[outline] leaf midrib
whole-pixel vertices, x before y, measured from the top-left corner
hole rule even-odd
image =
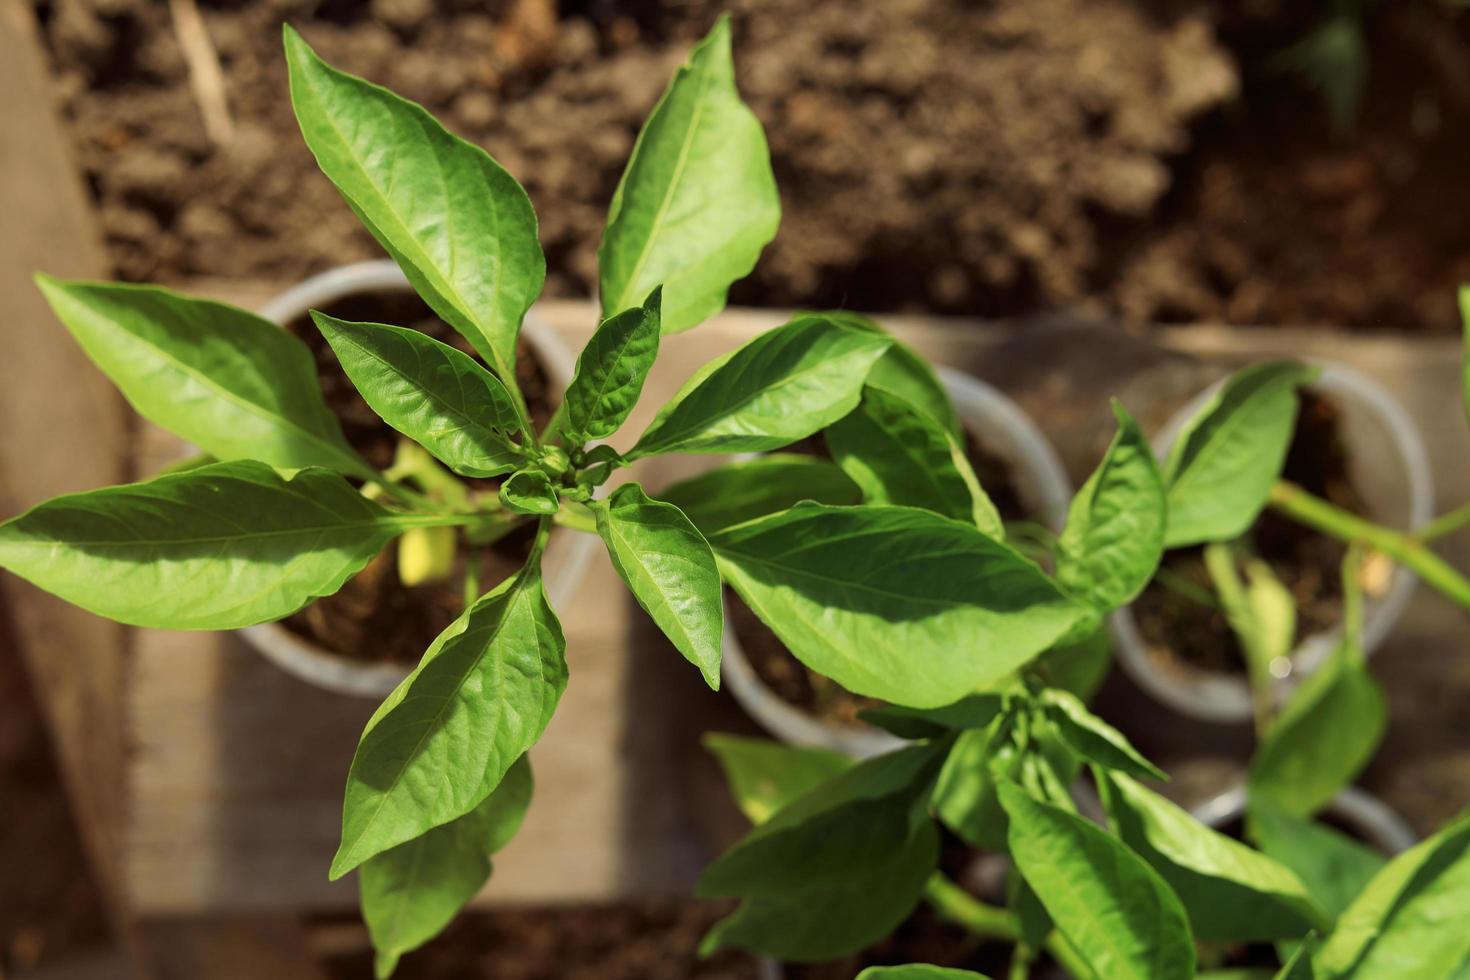
[[[457,678],[451,691],[441,699],[440,706],[430,720],[424,724],[421,732],[411,751],[403,757],[404,761],[398,765],[388,787],[381,792],[371,814],[364,820],[362,827],[349,848],[345,843],[339,851],[353,854],[358,848],[361,841],[376,823],[384,808],[409,768],[409,763],[416,757],[431,733],[440,729],[449,706],[457,699],[464,685],[483,661],[485,652],[489,651],[508,624],[513,604],[520,601],[523,592],[531,580],[523,568],[519,579],[511,588],[505,600],[505,609],[484,645],[482,652]],[[538,657],[537,661],[541,685],[545,685],[544,658]],[[356,867],[375,854],[357,861],[352,867]],[[539,636],[536,645],[540,650]],[[340,873],[345,874],[348,868]]]
[[[61,544],[73,548],[105,548],[160,547],[245,541],[376,528],[402,528],[414,526],[437,526],[443,522],[432,516],[405,515],[376,518],[369,521],[357,521],[318,526],[303,526],[278,530],[164,539],[140,538],[124,540],[83,541],[44,539],[21,539],[6,541],[0,538],[0,545],[8,546],[54,547]]]
[[[652,244],[661,232],[660,227],[683,179],[690,151],[706,106],[705,98],[713,79],[713,73],[707,65],[701,65],[701,79],[691,120],[684,137],[672,176],[665,190],[663,198],[645,237],[640,252],[619,296],[619,307],[631,306],[627,295],[633,290],[652,250]]]
[[[363,179],[404,238],[411,242],[417,259],[416,268],[434,282],[436,289],[446,297],[476,330],[502,370],[506,368],[491,337],[461,292],[440,274],[438,268],[425,251],[417,236],[411,231],[404,217],[374,180],[331,114],[323,109],[322,91],[314,77],[316,65],[311,65],[301,74],[311,89],[319,118],[324,120],[346,158]],[[350,198],[356,197],[339,185],[339,190]],[[497,280],[494,290],[499,294],[500,284]],[[446,216],[446,238],[448,233]],[[451,250],[455,247],[451,239]],[[443,177],[441,164],[441,183]]]
[[[516,457],[517,447],[497,429],[481,422],[469,413],[467,409],[457,407],[437,392],[398,367],[374,350],[366,346],[349,332],[343,331],[342,336],[357,350],[384,368],[413,385],[421,395],[460,423],[455,432],[479,431],[487,433],[491,441],[498,442],[512,457]],[[444,358],[460,383],[463,395],[464,373],[449,359]],[[430,435],[439,436],[443,433],[426,433],[426,437]],[[496,462],[486,454],[486,462]],[[478,382],[483,382],[483,378],[474,378]],[[489,397],[494,401],[494,394]]]
[[[718,413],[711,415],[709,421],[699,425],[697,420],[674,430],[672,436],[659,431],[661,438],[649,446],[634,447],[644,455],[698,435],[700,431],[727,420],[744,409],[758,398],[776,393],[803,378],[824,369],[834,369],[834,361],[844,360],[856,353],[865,351],[862,345],[857,345],[850,350],[818,359],[803,369],[762,387],[757,388]],[[711,375],[670,411],[668,418],[671,422],[694,396],[704,389],[716,375]],[[715,433],[713,438],[739,437],[742,433]],[[858,333],[826,321],[833,329],[852,334]],[[739,383],[749,368],[743,366],[733,382]],[[810,354],[812,348],[808,348],[802,356]],[[669,429],[667,422],[663,428]]]
[[[346,453],[332,441],[309,429],[296,420],[287,415],[271,411],[269,407],[253,401],[222,386],[208,375],[200,372],[174,355],[168,350],[145,336],[120,326],[107,330],[112,320],[97,313],[88,305],[82,304],[90,318],[95,317],[105,331],[127,338],[156,353],[165,364],[206,387],[249,414],[268,422],[282,423],[304,436],[309,441],[328,451],[329,456],[349,465],[346,471],[358,476],[375,475],[363,462]]]

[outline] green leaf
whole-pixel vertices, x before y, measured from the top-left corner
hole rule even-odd
[[[746,899],[733,914],[716,924],[700,945],[701,956],[730,948],[744,949],[792,963],[820,962],[848,955],[887,936],[912,914],[939,859],[939,834],[933,823],[926,820],[906,838],[889,842],[870,864],[853,867],[851,876],[839,883],[819,888],[803,889]]]
[[[1116,839],[1087,820],[1054,806],[1035,801],[1015,784],[1006,781],[999,786],[1000,799],[1010,818],[1008,840],[1012,858],[1062,934],[1099,976],[1114,980],[1143,979],[1171,980],[1194,975],[1195,951],[1185,910],[1160,876]]]
[[[1315,980],[1316,976],[1313,960],[1318,944],[1314,933],[1296,948],[1275,976],[1275,980]]]
[[[1295,872],[1333,920],[1342,913],[1387,861],[1379,853],[1327,825],[1294,815],[1268,800],[1252,797],[1249,809],[1250,832],[1263,853]]]
[[[706,733],[702,739],[704,746],[718,759],[737,804],[753,824],[761,824],[782,808],[854,765],[851,757],[833,750],[793,746],[772,740],[719,733]]]
[[[959,442],[947,431],[900,396],[866,386],[859,407],[828,428],[823,436],[834,460],[862,490],[867,503],[915,506],[975,525],[992,537],[1004,538],[1004,530],[996,508],[980,486]]]
[[[630,483],[617,488],[606,501],[594,501],[590,504],[614,567],[640,605],[685,658],[698,667],[711,689],[719,690],[723,608],[721,581],[713,553],[702,535],[676,505],[649,498],[638,484]]]
[[[665,287],[663,329],[671,334],[694,326],[723,309],[730,284],[749,273],[765,245],[774,237],[780,219],[780,204],[764,135],[758,120],[741,101],[735,85],[728,16],[722,16],[680,69],[645,123],[610,205],[608,222],[598,253],[604,317],[635,305],[657,285]]]
[[[425,109],[376,85],[337,70],[320,60],[292,28],[283,28],[292,104],[304,138],[320,167],[375,238],[398,263],[414,287],[437,314],[469,340],[508,385],[514,382],[517,338],[523,316],[541,291],[545,270],[533,207],[521,186],[482,149],[448,132]]]
[[[1091,699],[1106,678],[1112,664],[1112,651],[1107,628],[1102,624],[1078,640],[1070,640],[1049,649],[1032,661],[1029,669],[1049,686],[1069,691],[1085,702]]]
[[[1313,928],[1324,925],[1324,914],[1295,873],[1263,854],[1208,827],[1177,806],[1120,773],[1100,774],[1099,785],[1111,820],[1120,838],[1158,871],[1178,895],[1189,914],[1194,935],[1201,940],[1247,941],[1300,938]]]
[[[805,500],[834,505],[848,505],[860,502],[861,494],[857,486],[835,464],[806,455],[776,453],[712,469],[666,488],[659,493],[660,498],[679,507],[702,533],[710,535],[735,525],[783,511]]]
[[[1171,548],[1238,537],[1250,527],[1266,503],[1271,486],[1277,480],[1292,438],[1297,410],[1297,388],[1315,378],[1318,369],[1286,360],[1256,365],[1234,374],[1179,434],[1164,465],[1168,518],[1165,546]]]
[[[1085,615],[1037,566],[973,527],[916,509],[878,506],[838,507],[804,504],[772,516],[727,529],[710,538],[726,580],[801,662],[854,692],[913,707],[938,707],[1009,674],[1064,635]]]
[[[963,732],[956,741],[943,768],[934,794],[936,811],[944,825],[974,847],[1002,854],[1007,848],[1007,819],[998,799],[996,789],[997,777],[1012,778],[1019,774],[1020,759],[1013,741],[997,725],[987,729],[974,729]]]
[[[344,321],[313,311],[312,318],[335,352],[345,372],[371,408],[396,430],[418,443],[456,472],[469,477],[493,477],[513,470],[521,463],[522,451],[510,437],[521,428],[515,402],[500,380],[468,355],[417,330],[385,325]]]
[[[49,500],[0,526],[0,566],[91,612],[131,625],[184,630],[234,629],[283,617],[318,597],[335,592],[404,528],[435,523],[436,519],[391,513],[354,490],[342,477],[321,469],[304,469],[287,479],[262,462],[238,461],[207,465],[145,482],[67,495]]]
[[[1316,812],[1356,778],[1372,757],[1387,727],[1387,709],[1384,694],[1360,658],[1341,645],[1296,691],[1258,749],[1249,771],[1252,797],[1267,798],[1292,814],[1304,816]]]
[[[229,305],[192,298],[159,287],[62,281],[39,275],[36,281],[59,319],[66,325],[86,353],[117,386],[140,415],[198,447],[204,453],[219,460],[254,459],[284,468],[322,467],[369,479],[375,473],[349,446],[321,394],[311,354],[302,342],[263,318]]]
[[[1136,750],[1122,733],[1094,714],[1074,695],[1064,690],[1049,687],[1040,695],[1047,715],[1056,726],[1065,744],[1088,762],[1138,777],[1166,781],[1168,776]]]
[[[1247,579],[1246,596],[1258,634],[1261,654],[1268,664],[1290,656],[1295,641],[1296,629],[1296,608],[1292,592],[1276,575],[1267,562],[1252,557],[1244,562]]]
[[[734,945],[792,961],[828,959],[853,951],[885,935],[910,913],[938,859],[937,832],[926,811],[927,796],[943,759],[943,751],[919,745],[855,764],[785,806],[706,869],[695,892],[701,896],[739,897],[745,900],[736,912],[713,928],[701,948],[703,954]]]
[[[858,975],[857,980],[988,980],[983,975],[967,970],[939,967],[926,964],[910,964],[897,966],[871,967],[864,970]]]
[[[471,606],[433,642],[416,669],[386,699],[367,725],[350,768],[344,803],[342,843],[331,865],[334,880],[373,856],[470,812],[494,790],[511,764],[539,739],[566,685],[565,644],[559,623],[544,596],[538,558]]]
[[[776,449],[810,435],[847,414],[858,402],[864,378],[870,366],[890,346],[887,338],[847,328],[819,316],[804,316],[758,336],[706,372],[700,372],[660,412],[627,459],[673,452],[698,453],[756,452]]]
[[[965,431],[946,390],[930,365],[909,346],[894,338],[892,345],[868,372],[867,385],[903,399],[963,443]],[[871,319],[850,311],[825,311],[821,314],[843,325],[891,337],[883,327]]]
[[[968,696],[948,705],[930,709],[918,709],[895,705],[885,705],[863,710],[859,713],[862,720],[886,730],[902,738],[915,739],[927,739],[941,737],[951,732],[987,727],[999,714],[1004,706],[1004,697],[995,693],[982,693]]]
[[[531,800],[533,782],[528,758],[523,756],[507,770],[504,780],[481,804],[467,814],[370,859],[361,868],[359,884],[362,913],[376,951],[376,973],[380,980],[391,974],[401,955],[418,947],[439,933],[483,886],[491,874],[490,856],[509,842],[519,828]]]
[[[698,897],[735,897],[778,896],[791,891],[842,883],[861,867],[875,863],[875,857],[889,853],[894,841],[907,838],[917,823],[929,820],[923,804],[944,760],[944,750],[920,744],[865,760],[843,771],[779,810],[706,868],[695,889]]]
[[[539,469],[524,469],[514,472],[502,485],[498,494],[500,502],[507,510],[518,514],[547,516],[557,514],[559,507],[558,495],[548,476]]]
[[[1315,966],[1323,978],[1430,980],[1457,977],[1470,951],[1470,929],[1463,928],[1465,909],[1470,906],[1470,818],[1463,815],[1429,839],[1391,860],[1344,912],[1319,953]]]
[[[1104,612],[1131,602],[1151,578],[1163,551],[1166,516],[1163,484],[1154,456],[1138,425],[1117,402],[1113,403],[1119,428],[1103,460],[1072,501],[1065,527],[1057,542],[1057,577],[1063,588]]]
[[[639,400],[647,375],[657,357],[660,334],[660,290],[655,288],[642,306],[622,311],[603,321],[578,358],[575,373],[566,393],[563,431],[571,445],[580,446],[589,439],[604,438],[618,429]]]

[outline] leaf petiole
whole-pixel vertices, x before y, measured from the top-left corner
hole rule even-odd
[[[1361,543],[1382,552],[1417,574],[1427,583],[1462,606],[1470,609],[1470,581],[1425,546],[1424,539],[1387,528],[1360,517],[1315,496],[1298,486],[1286,481],[1278,481],[1270,491],[1269,504],[1273,509],[1305,525],[1344,541]]]
[[[595,518],[587,505],[571,501],[563,501],[563,507],[554,515],[553,520],[557,525],[590,534],[597,534],[598,530]]]
[[[924,898],[941,918],[982,938],[1021,943],[1021,933],[1015,918],[1008,910],[979,901],[941,872],[936,872],[926,881]],[[1092,976],[1092,970],[1054,929],[1043,944],[1046,952],[1070,975],[1076,977]]]

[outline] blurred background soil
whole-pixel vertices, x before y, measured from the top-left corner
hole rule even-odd
[[[316,168],[294,129],[280,50],[279,23],[296,23],[330,61],[424,103],[458,132],[487,148],[526,184],[540,215],[553,295],[589,295],[595,279],[594,253],[607,203],[639,125],[675,66],[721,8],[734,12],[739,83],[768,131],[785,210],[781,233],[752,276],[733,293],[735,303],[1011,315],[1062,306],[1141,322],[1208,320],[1454,330],[1453,285],[1470,277],[1470,244],[1461,217],[1470,211],[1470,63],[1458,56],[1470,39],[1470,15],[1435,0],[1397,0],[1377,6],[1365,20],[1368,76],[1355,131],[1336,135],[1319,93],[1273,67],[1276,53],[1308,32],[1321,14],[1316,4],[1260,0],[1181,3],[1141,0],[884,0],[880,2],[575,0],[200,0],[222,67],[237,132],[225,147],[205,135],[166,4],[155,0],[36,0],[75,146],[100,209],[118,274],[126,279],[172,281],[199,275],[290,279],[378,251]]]

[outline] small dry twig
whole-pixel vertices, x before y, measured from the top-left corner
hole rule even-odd
[[[224,78],[217,54],[195,0],[169,0],[175,32],[188,68],[191,87],[201,113],[206,133],[215,145],[222,147],[230,144],[234,134],[234,123],[230,112]]]

